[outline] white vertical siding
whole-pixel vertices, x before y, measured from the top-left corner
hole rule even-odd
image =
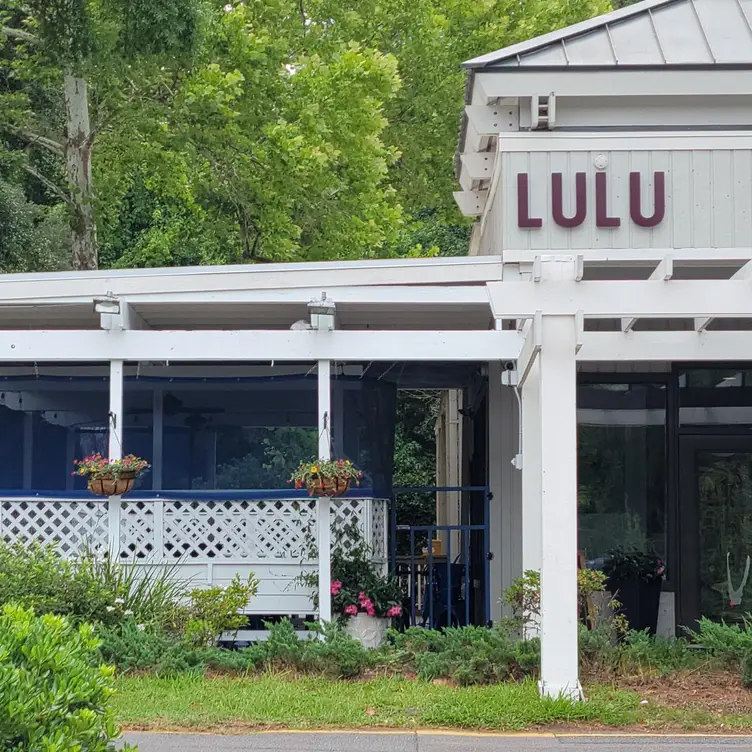
[[[698,248],[736,248],[752,246],[752,148],[707,150],[561,151],[508,152],[503,155],[500,212],[502,247],[499,251],[506,249],[538,251],[575,251],[581,249]],[[564,176],[564,211],[568,216],[574,213],[576,172],[586,172],[588,177],[588,215],[582,226],[571,229],[559,227],[552,219],[551,172],[562,172]],[[629,174],[634,171],[640,172],[642,180],[642,212],[648,216],[652,214],[654,193],[653,176],[659,170],[666,174],[666,218],[655,228],[640,227],[630,220]],[[620,228],[596,228],[594,159],[601,154],[608,156],[608,214],[622,218]],[[531,215],[543,218],[542,229],[522,229],[518,227],[517,178],[518,173],[529,173]],[[495,235],[495,226],[489,222],[485,235]],[[494,242],[492,237],[484,240],[490,248]]]

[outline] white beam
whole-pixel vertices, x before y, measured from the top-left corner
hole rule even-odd
[[[479,216],[483,213],[488,195],[488,190],[482,190],[478,191],[464,191],[454,192],[454,198],[460,210],[464,216]]]
[[[578,361],[632,361],[636,362],[663,361],[712,361],[737,362],[747,353],[752,352],[752,331],[707,331],[703,332],[687,331],[644,331],[628,333],[616,332],[588,332],[583,335],[583,345],[577,357]]]
[[[574,315],[579,309],[589,318],[692,318],[701,317],[746,318],[752,317],[752,284],[738,280],[673,280],[667,283],[641,280],[625,281],[544,281],[538,283],[520,282],[488,283],[493,315],[497,318],[532,318],[538,309],[549,315]]]
[[[461,284],[502,278],[498,257],[464,257],[431,259],[394,259],[377,261],[309,263],[177,268],[21,275],[0,275],[0,300],[5,304],[16,301],[50,301],[76,299],[92,302],[95,297],[109,296],[128,300],[131,296],[149,294],[291,289],[325,289],[333,294],[334,288],[355,286]]]
[[[534,318],[530,323],[525,333],[525,337],[517,364],[518,378],[518,388],[522,388],[541,350],[542,342],[541,336],[542,330],[542,311],[536,311]]]
[[[649,277],[650,281],[669,281],[673,276],[673,257],[667,254],[658,264]],[[638,319],[631,317],[622,319],[622,331],[627,332],[632,331]]]
[[[734,280],[749,281],[752,279],[752,262],[748,261],[730,277]],[[714,319],[706,317],[707,318],[695,318],[695,328],[697,332],[705,331]]]
[[[626,66],[619,66],[618,70],[567,70],[552,72],[547,70],[539,71],[532,67],[514,67],[475,74],[487,97],[529,97],[534,95],[547,96],[554,90],[558,97],[588,97],[661,96],[669,99],[673,96],[740,96],[748,94],[752,89],[752,70],[694,70],[689,76],[685,70],[662,70],[659,75],[649,70],[631,70]]]
[[[101,324],[101,328],[107,330],[118,330],[137,329],[141,330],[150,328],[146,322],[134,309],[130,302],[123,300],[119,301],[120,309],[119,313],[115,314],[104,313],[100,315]]]
[[[126,331],[112,332],[92,330],[68,331],[42,330],[38,331],[0,331],[0,362],[35,361],[87,362],[117,359],[129,361],[311,361],[325,359],[336,361],[409,361],[438,360],[447,361],[488,360],[490,354],[499,359],[517,360],[524,338],[519,332],[487,330],[461,331],[336,331],[330,332],[275,330],[219,331]]]
[[[461,155],[462,164],[467,174],[474,180],[490,180],[493,174],[495,164],[497,156],[497,151],[492,152],[470,153]]]
[[[519,107],[518,100],[514,98],[507,98],[490,105],[466,105],[465,112],[469,122],[477,135],[495,135],[503,131],[514,131],[519,127]],[[466,147],[468,146],[466,139]]]
[[[674,263],[688,263],[715,267],[752,260],[752,248],[704,248],[684,249],[648,248],[636,249],[626,248],[617,250],[611,249],[585,249],[576,251],[588,266],[640,266],[653,265],[660,262],[668,255],[672,256]],[[541,252],[528,249],[513,249],[504,249],[504,263],[533,263],[534,257]]]

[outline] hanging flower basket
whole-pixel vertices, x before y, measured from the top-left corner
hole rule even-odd
[[[338,497],[344,495],[349,489],[351,482],[347,479],[335,477],[324,477],[320,476],[316,479],[310,480],[306,485],[308,492],[310,496]]]
[[[338,459],[334,460],[303,461],[287,483],[293,483],[296,489],[306,488],[310,496],[329,497],[336,497],[344,495],[349,489],[351,485],[359,485],[362,477],[362,472],[348,460]]]
[[[71,475],[87,477],[88,489],[97,496],[120,496],[131,491],[137,478],[148,470],[150,466],[146,461],[133,455],[129,455],[121,459],[113,460],[105,458],[98,454],[74,461],[75,470]]]
[[[102,475],[88,480],[88,489],[94,494],[98,496],[119,496],[127,493],[132,490],[136,477],[134,472],[123,472],[117,478],[112,475]]]

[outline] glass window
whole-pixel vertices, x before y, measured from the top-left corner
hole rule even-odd
[[[634,383],[594,383],[580,385],[578,392],[578,463],[579,547],[589,559],[601,558],[612,548],[621,547],[652,551],[666,558],[666,384]]]
[[[0,463],[0,489],[19,491],[69,491],[86,489],[86,479],[72,476],[74,459],[98,452],[106,454],[108,437],[109,391],[108,366],[60,366],[50,365],[40,369],[29,366],[15,366],[4,368],[0,377],[0,452],[3,459]]]
[[[680,396],[680,426],[698,429],[718,427],[743,427],[752,426],[752,371],[720,368],[689,370],[679,375]]]

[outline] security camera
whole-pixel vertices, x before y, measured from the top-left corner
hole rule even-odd
[[[509,371],[514,371],[518,368],[517,367],[516,361],[506,361],[504,364],[504,370]]]

